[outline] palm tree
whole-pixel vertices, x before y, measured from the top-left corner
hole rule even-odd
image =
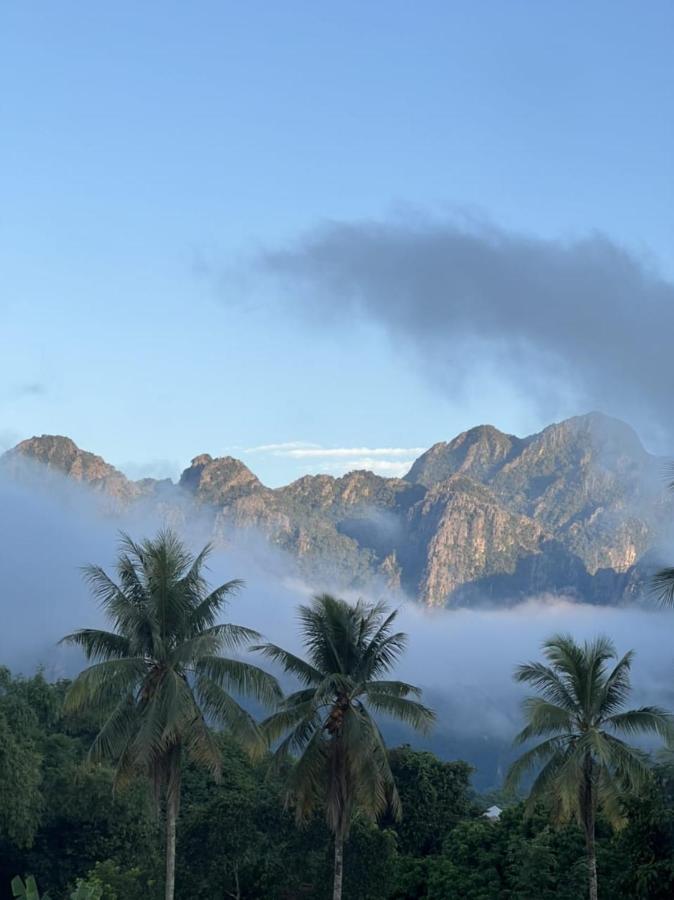
[[[324,593],[298,609],[308,661],[270,643],[255,647],[298,679],[304,687],[282,701],[278,710],[261,725],[271,742],[285,736],[274,753],[278,763],[294,753],[299,756],[289,776],[287,799],[294,806],[298,823],[306,821],[317,807],[324,805],[327,823],[335,838],[333,900],[342,897],[343,851],[353,817],[357,811],[373,820],[389,808],[395,817],[400,817],[400,804],[382,735],[369,710],[391,716],[422,730],[428,728],[435,715],[415,699],[422,693],[416,687],[399,681],[383,680],[405,648],[407,636],[391,629],[397,615],[381,603],[369,604],[360,601],[354,605]]]
[[[144,773],[153,784],[157,805],[165,809],[166,862],[165,900],[174,900],[176,825],[180,798],[181,760],[185,755],[208,768],[217,779],[221,768],[221,753],[208,725],[209,718],[226,725],[252,749],[264,746],[261,735],[250,714],[239,705],[229,691],[249,695],[266,704],[276,703],[281,695],[275,678],[243,660],[221,657],[222,650],[233,650],[261,637],[254,630],[231,624],[216,624],[230,596],[243,584],[233,580],[211,590],[204,577],[204,567],[210,545],[194,557],[172,531],[161,531],[155,539],[136,543],[123,534],[114,581],[100,566],[87,566],[84,575],[114,630],[81,629],[62,639],[82,648],[93,665],[83,671],[70,686],[66,701],[68,710],[100,709],[105,719],[90,751],[94,758],[110,758],[116,763],[116,784],[136,773]]]
[[[548,665],[534,661],[516,668],[514,680],[532,685],[540,695],[524,700],[524,710],[528,723],[515,739],[519,745],[541,736],[546,739],[526,752],[511,766],[506,781],[506,787],[515,788],[529,769],[540,768],[531,788],[527,804],[529,810],[541,799],[550,803],[555,821],[575,819],[584,831],[589,875],[589,898],[597,899],[597,878],[595,844],[595,820],[600,808],[615,827],[623,820],[620,798],[623,792],[632,792],[642,786],[649,773],[646,755],[615,735],[621,732],[627,734],[654,733],[666,738],[670,733],[670,715],[660,708],[649,706],[627,711],[622,710],[630,692],[630,672],[633,650],[618,659],[613,643],[604,636],[578,646],[570,635],[556,635],[542,645]],[[612,667],[606,667],[610,660],[617,660]]]

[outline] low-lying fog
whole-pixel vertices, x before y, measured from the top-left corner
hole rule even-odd
[[[674,614],[670,611],[577,605],[559,597],[536,597],[512,609],[425,610],[411,602],[401,604],[400,627],[409,634],[409,648],[398,669],[398,676],[424,687],[427,702],[438,711],[438,724],[432,736],[417,738],[397,726],[388,727],[389,740],[426,746],[448,758],[463,757],[478,767],[475,781],[480,788],[495,785],[509,756],[512,736],[520,726],[519,703],[524,691],[511,682],[514,665],[537,656],[542,639],[561,630],[581,639],[604,633],[613,638],[620,653],[635,648],[633,704],[654,703],[674,709]],[[137,510],[121,519],[106,512],[100,499],[64,478],[40,478],[37,483],[18,484],[0,477],[0,577],[3,624],[0,633],[0,663],[27,675],[43,664],[49,677],[75,674],[83,662],[77,651],[56,646],[60,636],[79,627],[102,624],[101,617],[82,580],[80,566],[93,561],[109,568],[114,564],[119,529],[123,527],[135,537],[151,536],[162,524],[155,513]],[[303,582],[288,559],[268,549],[262,541],[248,537],[212,555],[209,569],[213,584],[236,577],[246,580],[246,588],[232,602],[228,614],[232,621],[258,628],[267,638],[296,651],[301,649],[295,623],[295,608],[306,596],[327,586]],[[186,537],[196,546],[204,542],[205,530],[194,525]]]

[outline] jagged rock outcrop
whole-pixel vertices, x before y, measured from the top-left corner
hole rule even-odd
[[[43,466],[49,471],[63,474],[125,504],[136,499],[148,491],[149,484],[142,485],[129,480],[124,474],[108,463],[101,457],[79,448],[72,439],[64,436],[50,435],[44,435],[23,441],[0,457],[0,465],[5,472],[16,478],[21,478],[29,475],[35,464]]]
[[[153,503],[185,522],[193,514],[210,520],[215,540],[227,540],[234,531],[256,530],[277,547],[291,554],[311,577],[360,587],[373,578],[393,589],[401,587],[427,604],[509,602],[543,591],[561,592],[587,602],[616,602],[636,598],[649,567],[649,552],[664,524],[672,519],[672,500],[662,486],[663,461],[646,453],[635,433],[625,424],[596,413],[557,423],[530,437],[518,438],[485,424],[434,446],[418,458],[405,478],[385,478],[364,470],[338,477],[311,474],[276,490],[265,486],[243,462],[232,457],[196,456],[176,484],[145,479],[135,483],[96,455],[80,449],[68,437],[44,436],[24,441],[1,458],[2,470],[16,477],[23,465],[45,465],[114,498],[123,507],[138,501]]]
[[[208,454],[202,454],[192,459],[190,467],[182,473],[179,483],[180,487],[191,493],[198,503],[219,506],[230,502],[240,497],[265,490],[258,478],[239,460],[229,456],[214,459]]]

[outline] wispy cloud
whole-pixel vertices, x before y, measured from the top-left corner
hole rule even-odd
[[[400,477],[408,471],[414,461],[426,448],[418,447],[405,448],[397,447],[326,447],[317,443],[301,441],[289,441],[289,442],[261,445],[249,448],[247,452],[303,461],[310,473],[319,473],[342,474],[349,471],[365,469],[387,477]]]
[[[292,441],[290,442],[265,444],[245,449],[249,453],[271,453],[275,455],[288,455],[292,452],[302,450],[321,449],[321,445],[315,443],[299,441]]]
[[[414,457],[422,452],[427,448],[370,448],[366,447],[344,448],[329,448],[317,447],[313,449],[304,448],[290,449],[285,455],[298,459],[347,459],[351,460],[365,458],[371,459],[410,457]]]
[[[386,457],[414,457],[428,449],[423,447],[401,448],[393,448],[389,447],[381,448],[357,447],[328,448],[316,443],[302,442],[289,442],[285,443],[262,445],[257,447],[249,448],[248,452],[271,453],[275,455],[285,456],[297,459],[353,459],[366,458],[370,459]]]

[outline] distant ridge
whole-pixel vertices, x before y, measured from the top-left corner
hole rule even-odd
[[[134,482],[97,455],[81,449],[67,436],[44,435],[23,441],[0,458],[0,469],[17,478],[26,461],[57,471],[115,499],[122,507],[156,498],[210,518],[214,540],[221,540],[230,528],[258,528],[270,542],[293,555],[308,574],[360,588],[375,580],[394,588],[402,588],[427,605],[494,603],[507,604],[540,592],[556,592],[589,603],[624,603],[637,598],[661,529],[672,516],[672,503],[662,483],[663,460],[647,454],[635,432],[627,424],[595,412],[556,423],[525,439],[506,434],[488,424],[475,427],[446,442],[438,442],[418,458],[404,478],[387,478],[359,470],[340,477],[307,475],[284,487],[268,489],[241,460],[197,455],[176,484],[146,479]]]

